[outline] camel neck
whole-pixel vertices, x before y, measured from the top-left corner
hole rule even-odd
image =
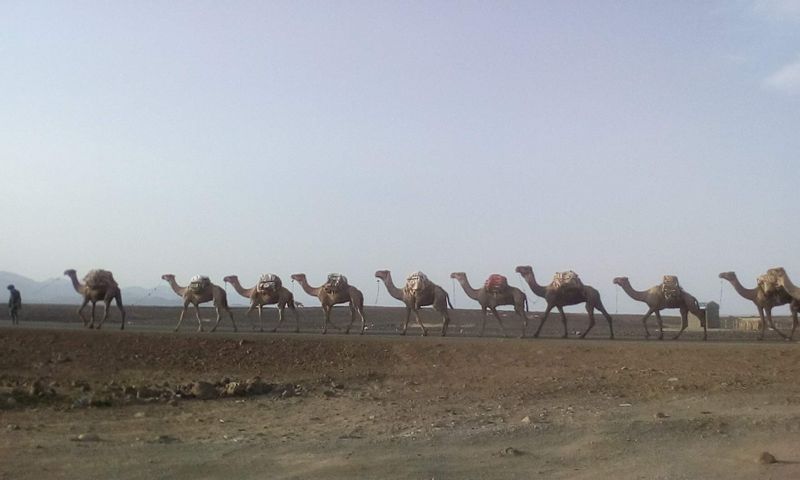
[[[479,300],[479,295],[480,291],[473,288],[470,284],[468,279],[466,275],[456,278],[462,287],[466,295],[470,298],[474,300]]]
[[[756,299],[756,289],[749,289],[743,286],[735,275],[732,279],[728,280],[734,288],[737,293],[741,296],[752,301]]]
[[[381,278],[383,281],[389,293],[393,298],[403,301],[404,299],[403,292],[395,286],[392,279],[391,274],[386,274],[385,278]]]
[[[83,293],[83,285],[81,285],[77,277],[77,273],[70,273],[69,276],[70,279],[72,284],[75,291],[81,294]]]
[[[252,294],[255,288],[245,289],[241,284],[237,278],[233,278],[229,282],[237,293],[244,297],[249,298]]]
[[[298,282],[301,286],[301,287],[308,295],[317,297],[321,289],[318,287],[312,287],[310,286],[305,278],[301,279],[303,280],[298,280]]]
[[[530,272],[523,275],[523,277],[526,281],[531,289],[533,293],[540,297],[546,297],[546,287],[538,284],[536,280],[535,276],[532,270]]]
[[[177,295],[183,297],[185,293],[186,289],[185,287],[180,287],[177,283],[174,278],[170,278],[167,280],[170,286]]]
[[[645,302],[647,302],[647,292],[643,291],[639,291],[634,289],[628,281],[624,281],[621,286],[625,293],[635,300]]]

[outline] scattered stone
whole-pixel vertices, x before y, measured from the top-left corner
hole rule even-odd
[[[138,412],[134,414],[134,418],[142,418],[146,417],[146,413],[144,412]]]
[[[158,435],[153,441],[153,443],[167,444],[178,443],[181,441],[177,438],[173,437],[169,435]]]
[[[17,405],[17,403],[16,399],[12,397],[8,397],[6,400],[6,405],[9,407],[13,407]]]
[[[500,455],[509,457],[512,456],[519,456],[523,454],[523,452],[513,447],[507,447],[500,452]]]
[[[622,403],[618,405],[621,407],[632,407],[632,404],[630,403]]]
[[[80,434],[76,437],[76,441],[85,442],[95,442],[100,441],[100,437],[96,434],[92,433],[82,433],[84,434]]]
[[[219,395],[216,389],[211,383],[202,381],[193,383],[191,389],[191,394],[195,397],[202,400],[206,400],[215,398]]]
[[[676,377],[672,377],[667,380],[669,382],[678,382],[679,379]]]
[[[11,431],[15,431],[20,430],[20,429],[19,425],[13,424],[9,424],[8,426],[7,424],[6,430]]]
[[[529,416],[525,416],[521,421],[521,423],[526,424],[530,424],[531,422],[531,420]]]
[[[654,416],[656,417],[654,418],[660,419],[669,418],[669,415],[666,414],[662,412],[657,412]]]
[[[230,396],[243,396],[246,392],[246,385],[242,383],[238,382],[229,382],[225,387],[224,391],[225,395]]]
[[[773,464],[778,462],[776,458],[771,454],[770,453],[765,451],[761,453],[758,459],[758,463],[763,464]]]

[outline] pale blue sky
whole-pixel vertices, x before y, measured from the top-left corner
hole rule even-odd
[[[800,257],[794,241],[800,233],[793,209],[800,142],[800,0],[712,2],[575,1],[529,2],[91,2],[9,1],[0,5],[0,154],[4,196],[0,216],[6,225],[0,238],[0,268],[43,280],[66,269],[110,268],[123,285],[155,286],[164,272],[176,273],[180,282],[198,272],[215,278],[235,273],[248,285],[262,272],[306,272],[315,285],[330,271],[342,271],[374,302],[374,270],[390,268],[398,279],[419,268],[450,290],[449,272],[463,269],[476,284],[493,272],[507,274],[516,285],[515,265],[532,264],[543,283],[557,270],[572,269],[600,290],[612,312],[616,301],[612,277],[626,274],[638,289],[658,283],[663,274],[678,274],[685,288],[703,300],[719,300],[719,271],[735,270],[747,286],[766,268],[782,264],[800,279]],[[722,312],[748,312],[753,309],[725,284]],[[620,295],[619,311],[639,312],[643,307]],[[459,290],[457,306],[471,305]]]

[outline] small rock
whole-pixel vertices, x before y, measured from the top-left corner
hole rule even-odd
[[[5,428],[9,431],[15,431],[20,429],[19,425],[14,424],[10,424]]]
[[[169,435],[159,435],[154,439],[154,443],[167,444],[176,443],[180,442],[180,440],[176,438]]]
[[[758,463],[763,464],[773,464],[778,462],[776,458],[771,454],[768,452],[762,452],[759,457],[758,459]]]
[[[9,407],[13,407],[17,405],[17,403],[16,399],[12,397],[8,397],[6,400],[6,405]]]
[[[501,451],[501,456],[518,456],[523,454],[523,452],[513,447],[507,447]]]
[[[146,416],[145,412],[138,412],[134,414],[134,418],[142,418],[146,417]]]
[[[679,379],[676,377],[672,377],[667,380],[669,382],[678,382]]]
[[[621,407],[630,407],[633,405],[629,403],[622,403],[618,405]]]
[[[242,383],[238,382],[229,382],[225,387],[225,395],[230,396],[243,396],[246,392],[246,385]]]
[[[669,418],[669,415],[666,414],[662,412],[657,412],[654,416],[656,417],[654,418],[660,419]]]
[[[531,420],[529,416],[525,416],[521,421],[521,423],[526,424],[530,424],[531,422]]]
[[[100,437],[96,434],[92,433],[85,433],[78,435],[76,438],[77,441],[86,442],[95,442],[100,441]]]

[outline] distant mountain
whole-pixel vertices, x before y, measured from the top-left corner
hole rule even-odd
[[[7,285],[12,284],[21,292],[23,303],[64,304],[71,304],[80,305],[81,298],[75,291],[69,279],[64,276],[56,277],[42,281],[36,281],[15,273],[0,271],[0,285],[4,290]],[[153,287],[147,288],[136,286],[122,287],[122,293],[123,305],[179,306],[183,304],[181,300],[166,283]],[[228,288],[228,300],[231,305],[248,305],[247,300],[236,293],[232,288]],[[4,303],[6,298],[2,298]]]

